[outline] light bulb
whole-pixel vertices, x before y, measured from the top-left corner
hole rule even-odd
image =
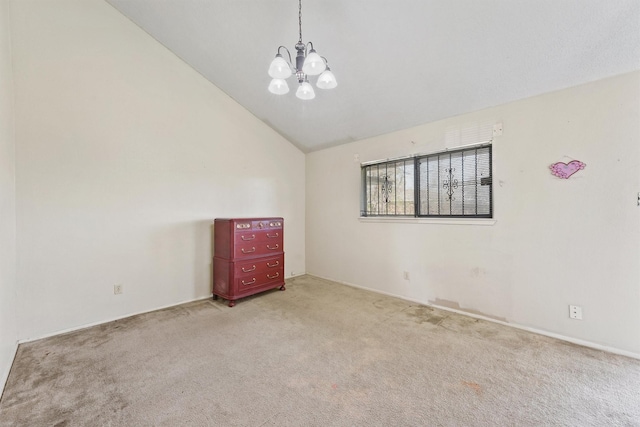
[[[275,58],[271,62],[268,72],[271,78],[278,79],[286,79],[292,75],[292,71],[290,66],[288,62],[283,58],[281,54],[277,54]]]
[[[316,84],[318,88],[325,89],[332,89],[337,86],[337,82],[334,75],[328,67],[319,77]]]
[[[285,94],[289,92],[289,88],[286,81],[282,79],[280,79],[274,78],[270,83],[268,88],[270,92],[274,94],[281,95]]]
[[[301,83],[297,90],[296,95],[299,99],[306,100],[310,100],[315,98],[315,93],[312,86],[311,85],[308,81],[304,81],[306,82]]]
[[[324,71],[327,66],[321,56],[312,48],[305,59],[303,66],[303,72],[308,75],[318,75]]]

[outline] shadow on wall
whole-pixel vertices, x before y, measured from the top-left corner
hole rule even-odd
[[[151,262],[158,267],[158,279],[171,286],[187,287],[190,294],[182,297],[199,298],[210,295],[212,279],[211,269],[213,244],[210,239],[212,231],[212,223],[210,219],[167,224],[158,228],[153,235],[149,252],[152,257]]]
[[[193,260],[194,264],[194,275],[197,284],[201,283],[206,284],[207,288],[203,290],[205,296],[211,296],[212,285],[213,281],[212,261],[213,253],[213,221],[210,219],[196,221],[195,251]],[[199,296],[204,294],[198,292]],[[206,237],[210,235],[210,240]],[[204,268],[206,264],[209,268]],[[204,276],[208,274],[208,278]]]
[[[210,273],[209,282],[209,288],[211,296],[213,296],[213,285],[214,277],[213,264],[213,260],[215,243],[215,224],[212,219],[209,223],[210,235],[210,239],[209,262],[209,275]]]

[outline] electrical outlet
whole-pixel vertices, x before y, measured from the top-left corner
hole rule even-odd
[[[573,305],[569,305],[569,314],[571,319],[580,320],[582,320],[582,307]]]
[[[123,293],[123,285],[117,284],[119,285],[114,285],[114,295],[118,295]]]
[[[409,272],[405,271],[404,270],[403,275],[404,280],[410,280]]]

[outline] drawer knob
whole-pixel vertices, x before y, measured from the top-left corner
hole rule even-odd
[[[241,250],[242,253],[245,254],[252,253],[256,251],[256,248],[254,247],[252,247],[251,250],[245,250],[243,247]]]
[[[248,269],[244,269],[246,268],[242,267],[242,272],[249,272],[254,271],[256,270],[256,266],[254,265],[253,264],[252,268]]]
[[[268,232],[266,236],[269,238],[275,238],[279,237],[279,233],[272,234],[268,234]]]
[[[255,238],[255,233],[254,235],[248,236],[241,236],[241,238],[243,241],[247,241],[254,240]]]
[[[273,279],[279,277],[279,272],[276,272],[275,275],[271,276],[272,275],[267,274],[267,278],[269,279]]]
[[[242,280],[242,284],[244,285],[248,285],[252,284],[256,282],[256,278],[253,278],[253,280],[249,282],[244,282],[246,281]]]
[[[277,244],[276,243],[275,247],[271,247],[270,245],[265,246],[267,247],[267,249],[271,250],[275,250],[279,248],[279,245]]]
[[[273,263],[273,265],[268,262],[267,261],[267,266],[271,268],[276,267],[280,265],[279,262],[280,261],[276,261],[274,265]]]

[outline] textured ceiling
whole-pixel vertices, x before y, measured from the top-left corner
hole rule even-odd
[[[269,77],[266,71],[280,44],[293,51],[298,38],[298,0],[106,0],[218,87],[305,152],[382,134],[500,104],[640,69],[640,0],[302,0],[302,29],[304,42],[312,41],[319,54],[326,57],[338,81],[338,88],[327,91],[317,90],[315,100],[303,101],[295,98],[295,79],[289,78],[290,94],[279,96],[268,92]]]

